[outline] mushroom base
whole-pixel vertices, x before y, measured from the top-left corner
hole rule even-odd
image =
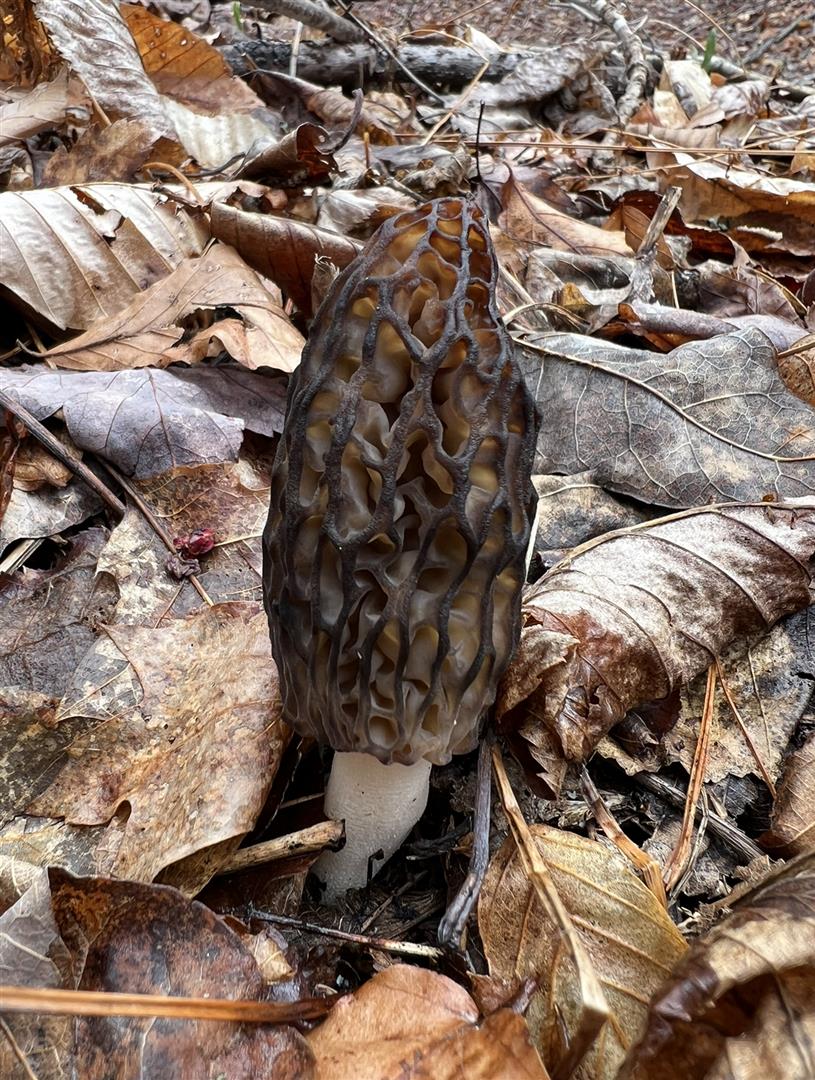
[[[408,767],[397,763],[386,765],[367,753],[336,752],[326,791],[325,810],[330,819],[345,820],[346,844],[339,852],[325,852],[314,865],[313,871],[325,886],[324,901],[331,904],[349,889],[365,887],[370,873],[372,877],[398,849],[423,813],[427,803],[431,763],[423,759]]]

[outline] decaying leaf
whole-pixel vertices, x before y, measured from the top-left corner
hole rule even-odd
[[[525,1020],[505,1008],[479,1022],[479,1012],[470,994],[444,975],[399,963],[382,971],[349,997],[337,1002],[328,1018],[308,1037],[315,1056],[317,1080],[454,1080],[461,1077],[483,1080],[504,1076],[519,1080],[547,1080],[548,1076],[530,1042]]]
[[[763,839],[764,846],[774,854],[795,855],[815,849],[815,737],[811,734],[804,744],[790,755],[785,765],[783,777],[774,806],[770,832]]]
[[[176,270],[141,293],[113,317],[102,318],[81,335],[47,353],[56,367],[72,370],[112,371],[126,368],[163,367],[176,362],[195,363],[225,348],[237,362],[252,370],[265,366],[290,373],[297,366],[304,340],[255,274],[232,248],[217,243],[201,258],[185,260]],[[191,327],[202,327],[190,334]]]
[[[600,485],[647,502],[678,509],[728,499],[751,501],[767,496],[784,498],[806,496],[815,491],[815,428],[812,411],[788,390],[779,376],[772,345],[761,332],[749,328],[702,342],[688,343],[665,356],[602,343],[576,335],[550,335],[541,346],[526,350],[527,376],[546,421],[539,430],[537,470],[569,474],[589,470]]]
[[[288,737],[281,721],[276,669],[271,659],[265,617],[254,605],[228,604],[211,607],[155,630],[131,626],[109,626],[107,633],[132,667],[144,693],[137,709],[90,727],[81,737],[77,737],[58,777],[28,809],[32,814],[64,819],[71,824],[97,825],[109,822],[125,802],[130,810],[112,870],[119,876],[150,881],[164,868],[215,844],[231,841],[234,847],[255,822],[271,784]],[[186,891],[197,892],[217,868],[217,863],[202,877],[179,870],[171,879]]]
[[[587,1080],[613,1080],[629,1046],[644,1028],[649,998],[665,980],[686,949],[682,938],[665,910],[615,849],[578,835],[535,824],[530,828],[559,894],[595,970],[609,1006],[609,1018],[593,1048],[576,1075]],[[567,959],[556,929],[547,918],[525,873],[514,839],[508,838],[491,862],[479,901],[478,922],[492,978],[508,984],[507,991],[531,977],[538,985],[526,1015],[534,1041],[550,1071],[555,1071],[563,1052],[563,1028],[572,1029],[580,1002],[574,971]]]
[[[135,488],[172,538],[203,529],[211,529],[216,546],[201,561],[197,576],[211,600],[217,603],[235,600],[261,600],[261,536],[268,511],[269,478],[268,469],[242,455],[237,463],[177,469],[142,482],[134,481]],[[114,577],[121,593],[113,620],[118,624],[153,625],[165,615],[180,616],[200,606],[200,598],[191,586],[184,586],[167,572],[168,550],[140,510],[130,503],[123,519],[113,529],[109,540],[99,558],[98,568]]]
[[[105,879],[75,878],[55,868],[42,874],[17,904],[0,917],[0,970],[15,973],[4,981],[25,985],[96,991],[253,1000],[264,1000],[268,990],[257,964],[241,937],[207,908],[168,887]],[[23,1054],[38,1065],[38,1078],[51,1080],[70,1075],[96,1080],[111,1076],[112,1067],[116,1076],[223,1076],[242,1080],[265,1075],[312,1077],[313,1057],[304,1038],[291,1027],[265,1024],[240,1024],[220,1021],[109,1017],[63,1018],[9,1013],[6,1020]],[[6,1078],[20,1075],[11,1044],[5,1039],[0,1040],[0,1072]]]
[[[285,395],[284,381],[234,367],[199,367],[192,369],[58,372],[30,365],[0,371],[0,388],[18,400],[40,421],[61,410],[71,437],[79,448],[98,453],[129,475],[146,478],[176,467],[236,460],[245,427],[269,436],[281,430]]]
[[[77,185],[105,181],[130,181],[137,170],[146,162],[153,146],[154,138],[149,124],[145,120],[123,119],[103,128],[92,126],[87,128],[69,151],[61,147],[51,156],[44,171],[44,187]]]
[[[634,707],[663,698],[708,666],[734,640],[764,633],[781,617],[812,603],[812,558],[815,551],[815,504],[801,500],[796,503],[732,505],[697,509],[609,535],[584,546],[557,565],[527,593],[524,608],[526,623],[519,650],[506,675],[499,716],[531,696],[530,709],[560,741],[565,757],[579,761],[591,752],[598,739]]]
[[[93,641],[96,629],[112,612],[119,593],[109,579],[95,577],[97,558],[106,541],[105,531],[90,528],[74,540],[67,554],[53,570],[39,571],[29,569],[12,577],[0,576],[0,685],[6,693],[11,690],[47,696],[55,706],[68,686],[78,663]],[[4,735],[9,739],[3,764],[8,769],[2,789],[6,796],[13,787],[21,765],[11,763],[24,747],[7,704],[4,714]],[[7,811],[14,800],[4,799],[0,810]],[[24,752],[29,755],[33,752],[29,745]]]
[[[766,1080],[777,1077],[786,1080],[806,1080],[813,1075],[815,1030],[815,854],[811,852],[774,871],[752,891],[738,900],[731,915],[698,940],[651,1002],[646,1029],[620,1072],[620,1080],[708,1080]]]

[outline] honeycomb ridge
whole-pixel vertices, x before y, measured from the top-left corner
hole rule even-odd
[[[524,566],[534,507],[531,471],[538,419],[495,305],[497,266],[483,212],[468,199],[440,199],[387,220],[335,282],[318,313],[300,365],[291,380],[285,423],[273,470],[270,511],[264,534],[264,594],[286,719],[297,731],[341,750],[370,752],[383,761],[410,764],[422,757],[439,764],[476,746],[481,723],[518,640]]]

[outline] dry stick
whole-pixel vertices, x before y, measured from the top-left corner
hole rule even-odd
[[[344,43],[356,43],[364,41],[364,35],[355,27],[349,24],[347,20],[309,0],[251,0],[254,6],[278,15],[282,15],[313,28],[321,30],[337,41]]]
[[[668,188],[661,199],[656,211],[649,223],[637,253],[637,258],[644,259],[651,255],[663,233],[673,212],[677,205],[682,194],[682,188],[673,186]]]
[[[777,794],[775,785],[746,727],[726,681],[720,661],[717,656],[716,661],[717,675],[726,699],[739,727],[750,752],[774,800]]]
[[[7,1040],[11,1049],[29,1080],[39,1080],[31,1068],[24,1053],[16,1041],[13,1034],[6,1021],[0,1016],[0,1029]]]
[[[130,993],[100,992],[0,985],[0,1011],[81,1016],[117,1016],[246,1022],[269,1023],[289,1023],[323,1017],[338,999],[311,998],[289,1003],[173,996]]]
[[[344,836],[344,822],[328,820],[274,839],[239,849],[219,868],[216,875],[221,876],[277,861],[321,851],[327,847],[336,847]]]
[[[671,890],[682,876],[690,848],[697,808],[706,770],[715,696],[716,680],[716,664],[709,665],[703,710],[691,770],[687,796],[680,836],[664,867],[663,876],[667,889]]]
[[[490,731],[485,731],[479,751],[473,826],[473,845],[468,873],[460,889],[448,907],[439,925],[438,940],[441,946],[461,950],[463,936],[467,921],[478,899],[489,862],[489,841],[491,785],[490,751],[493,741]]]
[[[553,1080],[567,1080],[580,1065],[609,1016],[608,1006],[593,967],[568,913],[562,902],[545,861],[522,815],[505,770],[500,750],[497,746],[492,749],[494,772],[501,799],[520,858],[529,881],[545,912],[559,933],[575,967],[579,987],[581,1010],[579,1022],[566,1053],[552,1073]]]
[[[125,515],[125,506],[101,480],[81,461],[73,457],[56,437],[22,405],[3,391],[0,391],[0,405],[17,417],[30,433],[75,475],[81,479],[102,499],[104,503],[120,517]]]
[[[444,951],[437,947],[360,934],[356,934],[322,926],[292,917],[263,913],[253,909],[251,913],[252,917],[260,921],[297,929],[303,932],[312,933],[357,945],[370,949],[377,949],[402,955],[417,957],[439,962],[445,955]],[[421,921],[428,916],[424,914]]]
[[[170,552],[175,555],[177,554],[172,538],[158,519],[152,510],[139,493],[109,462],[99,461],[103,466],[117,481],[141,512]],[[200,596],[208,606],[213,606],[213,602],[195,575],[189,575],[189,580]]]
[[[708,815],[709,831],[722,841],[726,843],[744,859],[750,861],[765,854],[761,848],[757,845],[733,823],[709,810]],[[649,773],[641,772],[633,776],[636,782],[659,797],[678,807],[684,807],[686,803],[686,795],[663,778]]]
[[[626,835],[608,807],[597,789],[587,769],[583,766],[581,770],[581,783],[586,801],[594,814],[597,823],[606,835],[620,850],[642,875],[646,885],[667,911],[668,903],[660,866],[657,862]]]
[[[620,126],[624,127],[642,102],[650,70],[642,42],[623,16],[608,0],[580,0],[580,6],[584,6],[600,18],[612,31],[620,42],[623,52],[627,59],[627,84],[616,105]],[[595,156],[598,164],[608,164],[608,157],[602,152]],[[607,135],[602,142],[610,141]]]
[[[381,37],[376,34],[371,28],[351,12],[347,11],[346,20],[352,23],[375,43],[377,47],[385,53],[410,80],[426,94],[434,100],[443,104],[445,99],[415,75]]]

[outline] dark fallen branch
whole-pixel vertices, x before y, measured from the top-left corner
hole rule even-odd
[[[297,76],[322,85],[360,86],[360,78],[376,83],[405,77],[391,58],[372,44],[345,44],[301,42],[297,56]],[[471,82],[483,66],[484,59],[468,48],[427,44],[405,44],[395,51],[399,61],[416,76],[436,86],[462,87]],[[267,69],[288,73],[292,50],[290,43],[248,41],[221,47],[220,51],[236,75],[243,75],[256,68]],[[531,53],[504,53],[497,51],[489,58],[490,64],[482,77],[483,81],[499,81],[511,72],[519,62]]]

